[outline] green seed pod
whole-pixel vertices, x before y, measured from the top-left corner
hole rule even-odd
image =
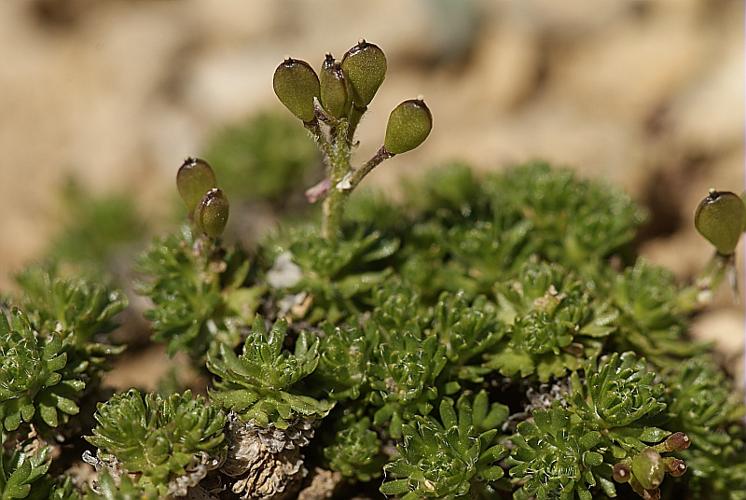
[[[217,186],[215,175],[209,164],[202,159],[190,157],[186,159],[180,167],[177,173],[177,188],[189,212],[191,214],[206,192]]]
[[[432,128],[432,114],[422,99],[414,99],[401,102],[390,114],[385,135],[384,146],[387,151],[394,154],[400,154],[411,150],[419,146],[428,136]]]
[[[218,188],[213,188],[206,193],[195,210],[195,215],[194,220],[200,230],[208,236],[215,238],[220,236],[223,232],[227,223],[229,212],[229,203],[223,192]]]
[[[665,475],[665,467],[661,455],[651,448],[646,448],[632,459],[631,468],[633,474],[643,488],[647,490],[653,490],[659,487],[663,480]]]
[[[341,67],[351,87],[353,100],[358,106],[366,107],[372,100],[385,77],[387,66],[385,54],[377,45],[369,43],[363,39],[356,45],[347,51],[342,59]]]
[[[710,190],[709,194],[699,204],[695,213],[695,227],[702,236],[715,246],[717,252],[723,255],[729,255],[733,254],[746,223],[746,208],[742,199],[732,192]]]
[[[273,78],[273,88],[280,101],[296,116],[304,122],[310,122],[314,117],[314,98],[320,97],[320,82],[315,72],[308,63],[290,58],[286,58],[276,69]]]
[[[333,56],[327,53],[323,63],[320,75],[320,101],[325,110],[331,115],[336,118],[342,118],[349,107],[349,95],[346,81],[340,64],[334,60]]]

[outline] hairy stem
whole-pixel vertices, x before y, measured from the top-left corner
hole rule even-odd
[[[331,157],[333,153],[332,147],[328,139],[323,132],[317,117],[312,120],[304,123],[304,127],[310,132],[317,146],[322,153],[325,162],[329,167],[331,164]]]
[[[339,125],[332,129],[330,133],[332,140],[331,154],[329,158],[329,177],[331,189],[328,193],[323,205],[322,236],[329,241],[336,241],[341,226],[344,202],[347,194],[333,188],[350,172],[350,146],[348,142],[349,130],[347,121],[340,121]]]
[[[357,105],[353,104],[350,109],[348,123],[349,121],[349,126],[347,131],[346,140],[349,147],[352,147],[355,133],[358,125],[362,117],[367,110],[367,106],[359,107]]]
[[[689,311],[693,311],[712,301],[714,293],[722,283],[726,277],[732,279],[735,275],[734,270],[735,268],[734,255],[727,256],[715,253],[706,266],[696,278],[693,284],[682,291],[679,300],[682,309]],[[737,290],[735,281],[731,281],[731,285],[737,297]]]
[[[377,166],[384,161],[396,155],[389,152],[382,146],[375,154],[372,158],[368,160],[365,164],[351,172],[343,179],[341,183],[333,185],[335,189],[348,192],[353,190],[362,180],[368,174]]]

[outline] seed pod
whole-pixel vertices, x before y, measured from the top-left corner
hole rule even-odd
[[[746,224],[746,208],[742,199],[732,192],[710,190],[709,194],[700,202],[695,213],[695,227],[703,237],[715,246],[717,252],[723,255],[729,255],[733,254]]]
[[[676,432],[668,437],[665,441],[665,446],[668,451],[680,451],[689,448],[691,441],[685,433],[681,432]]]
[[[401,102],[391,113],[388,120],[384,143],[385,148],[389,153],[400,154],[409,151],[419,146],[428,136],[432,128],[432,114],[422,99],[414,99]]]
[[[206,192],[217,186],[215,175],[209,164],[202,159],[190,157],[186,159],[180,167],[177,173],[177,188],[189,212],[191,214]]]
[[[341,118],[345,113],[348,107],[349,101],[349,95],[346,81],[340,64],[336,62],[331,54],[327,54],[323,63],[320,75],[320,101],[325,110],[331,115],[336,118]]]
[[[629,465],[622,463],[618,463],[613,466],[612,470],[612,474],[613,478],[616,482],[623,483],[628,482],[631,476],[631,471]]]
[[[287,58],[276,68],[273,79],[273,88],[280,101],[296,116],[304,122],[310,122],[314,117],[314,98],[320,97],[320,85],[318,77],[309,64],[303,61]]]
[[[387,66],[385,54],[377,45],[369,43],[363,39],[356,45],[347,51],[342,59],[341,67],[351,87],[353,101],[360,106],[366,107],[372,100],[385,77]]]
[[[636,456],[632,460],[631,466],[632,472],[643,488],[647,490],[653,490],[659,487],[663,480],[665,475],[665,469],[662,458],[659,453],[651,448],[646,448]]]
[[[665,458],[665,466],[669,473],[673,477],[680,477],[686,472],[687,468],[686,464],[681,460],[673,457]]]
[[[229,203],[222,191],[218,188],[213,188],[206,193],[195,210],[195,215],[194,220],[200,230],[208,236],[215,238],[220,236],[223,232],[227,223],[229,212]]]

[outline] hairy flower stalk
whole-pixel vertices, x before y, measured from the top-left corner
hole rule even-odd
[[[426,139],[432,127],[432,117],[422,98],[403,102],[392,111],[387,127],[384,144],[370,160],[355,169],[351,164],[351,153],[356,144],[354,139],[357,126],[385,77],[387,66],[386,58],[382,50],[374,44],[362,40],[345,54],[340,63],[328,52],[322,65],[320,79],[307,62],[288,58],[276,68],[273,81],[274,90],[279,99],[308,129],[322,153],[327,167],[326,178],[307,192],[308,201],[314,202],[323,197],[321,234],[329,241],[336,241],[340,233],[345,202],[352,190],[379,164],[389,158],[417,147]]]

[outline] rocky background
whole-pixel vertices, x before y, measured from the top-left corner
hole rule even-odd
[[[271,90],[271,74],[285,54],[320,64],[324,51],[340,56],[363,35],[387,52],[390,72],[360,130],[362,160],[380,145],[389,110],[401,100],[423,94],[436,117],[432,136],[421,149],[386,162],[367,182],[396,191],[399,179],[453,159],[464,159],[483,170],[540,157],[622,186],[652,211],[651,223],[644,229],[643,256],[672,268],[682,280],[691,279],[709,258],[712,250],[693,230],[692,212],[709,187],[740,192],[744,185],[744,5],[738,0],[405,0],[348,1],[250,0],[2,0],[0,8],[0,288],[12,286],[10,276],[24,264],[44,254],[48,241],[59,232],[60,184],[72,173],[95,193],[126,192],[148,217],[157,220],[173,190],[173,174],[184,157],[200,150],[206,139],[217,129],[256,112],[281,109]],[[694,334],[716,342],[735,371],[743,345],[743,310],[727,289],[721,290],[713,307],[695,320]],[[163,353],[150,350],[128,361],[139,365],[113,383],[152,385],[153,376],[140,367],[155,366]]]

